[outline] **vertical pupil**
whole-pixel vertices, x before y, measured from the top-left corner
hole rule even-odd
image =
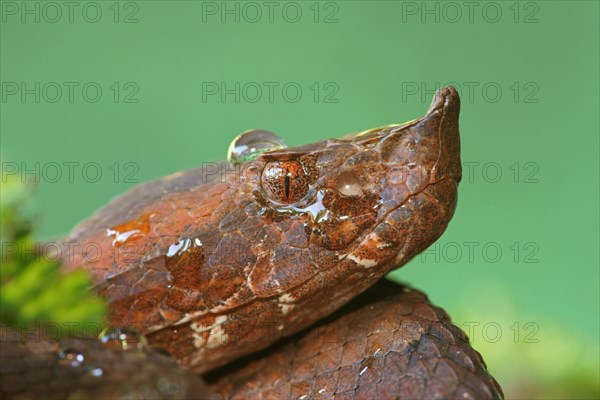
[[[289,199],[290,189],[290,174],[287,168],[286,167],[285,174],[285,181],[284,186],[285,184],[285,195],[286,199]]]

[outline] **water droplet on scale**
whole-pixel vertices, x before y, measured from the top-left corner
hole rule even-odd
[[[128,242],[137,240],[145,236],[150,230],[150,219],[157,215],[154,213],[148,213],[143,215],[142,215],[137,219],[106,229],[106,235],[109,237],[114,237],[113,241],[113,245],[117,248]]]
[[[287,147],[282,139],[272,132],[264,130],[249,130],[236,137],[229,146],[227,157],[228,161],[234,164],[239,164],[256,159],[261,153],[268,151],[285,148]]]
[[[302,208],[294,208],[295,211],[301,212],[305,212],[309,214],[313,222],[318,223],[322,221],[327,219],[328,210],[323,203],[323,200],[325,196],[325,192],[320,190],[317,194],[317,201],[309,206]]]
[[[359,196],[363,194],[362,186],[360,181],[353,172],[349,171],[344,171],[338,176],[336,184],[336,189],[342,194],[346,196]]]

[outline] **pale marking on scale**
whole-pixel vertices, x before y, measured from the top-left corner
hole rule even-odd
[[[190,313],[186,313],[184,317],[172,324],[174,326],[178,326],[182,324],[186,323],[196,318],[204,315],[210,313],[214,314],[230,308],[230,305],[227,304],[223,305],[218,305],[208,310],[202,310]],[[168,323],[163,325],[156,325],[151,328],[158,328],[150,331],[152,332],[170,325]],[[228,300],[236,296],[232,296],[226,300]],[[217,320],[221,316],[217,316]]]
[[[361,242],[361,246],[367,245],[369,242],[373,242],[380,243],[381,241],[381,239],[378,234],[374,232],[371,232],[365,236]]]
[[[281,309],[282,315],[287,315],[296,305],[292,303],[296,300],[290,293],[285,293],[281,295],[280,295],[278,299],[278,305]]]
[[[195,323],[190,324],[190,328],[196,332],[199,333],[205,332],[213,329],[218,326],[224,322],[228,319],[228,315],[219,315],[217,316],[216,316],[213,324],[212,325],[208,325],[198,324],[198,322],[193,322]]]
[[[237,299],[235,294],[231,296],[224,300],[224,304],[220,304],[214,307],[209,310],[210,313],[215,314],[223,311],[227,311],[231,309],[233,304],[229,303]]]
[[[195,318],[203,315],[207,313],[212,310],[201,310],[203,311],[198,311],[191,313],[186,313],[184,317],[173,324],[175,326],[177,326],[185,323],[190,321]]]
[[[366,268],[370,268],[374,266],[378,265],[379,262],[377,260],[373,260],[360,258],[360,257],[353,254],[349,254],[345,257]]]
[[[210,349],[218,347],[224,344],[228,341],[228,336],[221,327],[220,325],[210,331],[208,339],[205,346]]]
[[[212,325],[205,326],[196,322],[190,324],[190,328],[197,333],[193,334],[194,340],[194,346],[197,348],[207,347],[205,348],[214,348],[221,345],[227,341],[227,335],[221,326],[228,319],[228,315],[218,315]],[[209,337],[205,340],[202,335],[202,333],[206,332],[209,331]]]
[[[228,319],[228,315],[220,315],[215,318],[215,322],[212,329],[210,331],[209,336],[206,343],[206,347],[211,349],[220,346],[228,341],[228,336],[223,329],[222,324]]]
[[[285,293],[281,295],[280,296],[278,300],[278,301],[282,303],[293,303],[296,299],[289,293]]]
[[[278,304],[281,309],[281,311],[284,316],[288,314],[290,310],[291,310],[296,307],[295,306],[294,304]]]
[[[161,329],[167,326],[168,326],[168,324],[164,324],[160,325],[161,324],[157,325],[153,325],[147,328],[150,333]]]
[[[347,254],[341,255],[337,258],[341,260],[346,258],[351,260],[367,269],[372,267],[378,265],[380,261],[363,258],[354,254],[351,253]],[[359,247],[370,247],[374,245],[379,249],[381,249],[382,242],[380,238],[376,232],[372,232],[365,236],[359,245]],[[386,242],[382,244],[387,244]]]
[[[199,349],[203,348],[206,342],[202,335],[197,333],[193,333],[194,345],[195,348]]]

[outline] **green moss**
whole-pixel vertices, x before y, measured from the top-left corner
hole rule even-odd
[[[93,324],[98,328],[102,326],[106,310],[106,304],[90,290],[91,283],[85,271],[79,270],[68,273],[63,273],[58,262],[52,257],[42,255],[33,238],[35,215],[32,210],[30,201],[34,189],[30,184],[20,182],[17,178],[0,183],[0,230],[2,238],[0,273],[0,322],[13,325],[26,329],[43,324],[51,324],[61,327],[69,327],[68,332],[81,335],[83,329]]]

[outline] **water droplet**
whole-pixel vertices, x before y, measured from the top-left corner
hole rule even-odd
[[[180,270],[190,270],[196,273],[198,267],[203,263],[205,250],[202,241],[198,238],[186,238],[169,246],[166,256],[166,266],[172,273],[181,272]]]
[[[361,376],[369,370],[369,369],[372,365],[374,358],[370,357],[367,357],[367,358],[363,360],[360,366],[359,375]]]
[[[324,198],[326,193],[322,190],[317,191],[317,198],[315,202],[304,207],[290,206],[281,206],[279,210],[280,212],[285,213],[297,214],[304,213],[308,214],[310,216],[311,220],[315,224],[329,219],[329,211],[322,202]]]
[[[156,215],[156,213],[147,213],[134,220],[106,229],[106,235],[109,237],[114,236],[113,242],[113,246],[118,247],[130,241],[134,241],[143,237],[150,231],[150,219]]]
[[[143,349],[147,344],[144,336],[129,328],[116,328],[110,327],[105,329],[100,333],[99,338],[101,342],[110,347],[120,348],[124,350]]]
[[[170,245],[166,255],[168,257],[172,257],[178,254],[183,254],[189,247],[191,243],[190,239],[184,239],[174,244]]]
[[[272,132],[264,130],[249,130],[236,137],[229,146],[227,157],[228,161],[234,164],[239,164],[256,159],[257,156],[264,152],[279,149],[285,148],[287,147],[282,139]]]
[[[89,371],[90,375],[95,376],[93,377],[98,377],[102,376],[104,371],[100,368],[94,368]]]
[[[85,358],[82,354],[76,351],[69,349],[65,349],[60,351],[59,351],[58,355],[60,359],[59,363],[69,365],[73,367],[78,367],[84,362]]]
[[[335,188],[342,194],[346,196],[358,196],[363,194],[362,186],[360,181],[355,174],[350,171],[343,171],[337,178],[336,184]]]
[[[331,389],[330,391],[326,385],[319,390],[318,391],[319,395],[320,394],[319,398],[328,398],[333,397],[334,392]]]
[[[157,385],[160,392],[170,397],[178,393],[179,391],[179,383],[175,382],[168,378],[160,378]]]
[[[325,197],[325,193],[322,191],[317,192],[317,200],[315,203],[308,206],[302,209],[297,209],[300,211],[309,213],[313,221],[317,223],[323,220],[327,219],[327,214],[328,210],[323,203],[323,198]]]

